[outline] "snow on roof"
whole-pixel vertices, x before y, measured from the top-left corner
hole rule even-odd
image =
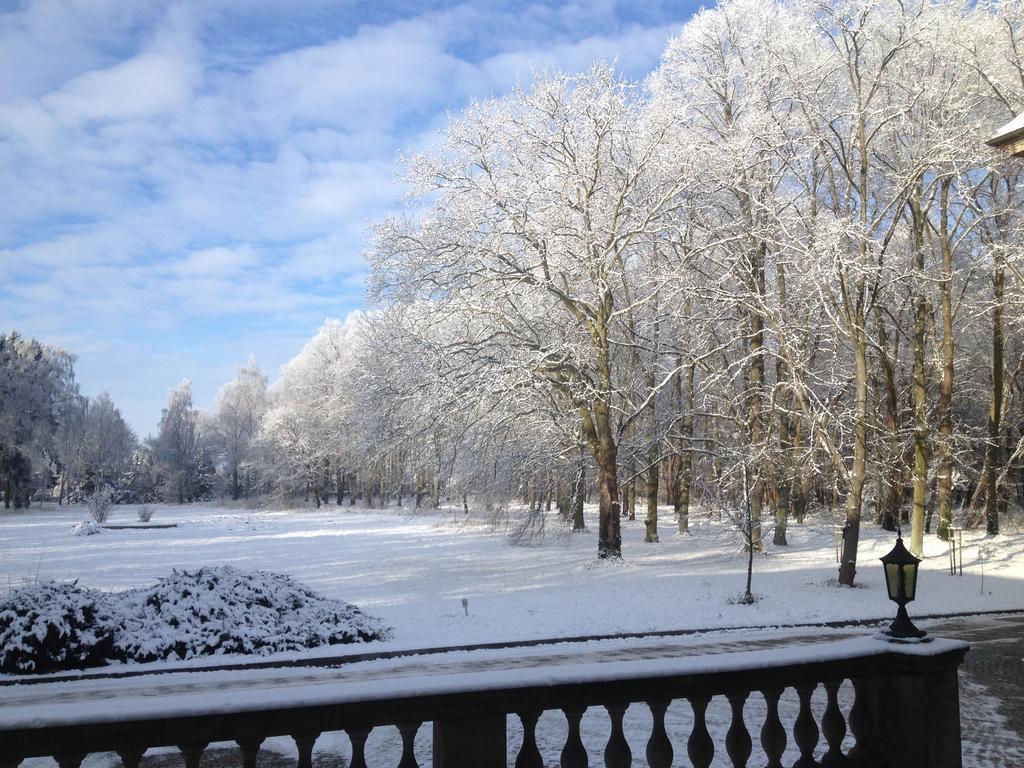
[[[1004,125],[988,140],[988,144],[997,146],[1017,138],[1019,135],[1024,134],[1024,112]]]

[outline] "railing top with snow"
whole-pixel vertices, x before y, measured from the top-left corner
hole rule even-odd
[[[248,672],[191,672],[152,677],[6,686],[0,692],[0,763],[25,757],[112,751],[205,743],[344,730],[357,733],[376,726],[465,721],[542,710],[578,710],[597,705],[616,707],[636,702],[666,702],[687,697],[691,702],[758,691],[777,696],[784,688],[811,689],[819,683],[836,685],[846,679],[872,687],[861,704],[874,733],[901,694],[889,684],[894,680],[943,680],[956,686],[956,670],[968,647],[964,642],[939,639],[915,645],[893,644],[871,636],[818,644],[664,659],[560,664],[503,670],[492,660],[481,669],[452,672],[460,658],[447,659],[441,674],[404,674],[396,668],[382,676],[350,674],[349,670],[265,669]],[[955,721],[926,723],[928,731],[956,729],[959,753],[958,707]]]

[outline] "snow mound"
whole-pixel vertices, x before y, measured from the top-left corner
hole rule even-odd
[[[8,673],[44,672],[102,665],[113,651],[113,632],[102,593],[94,593],[71,584],[47,582],[22,587],[0,600],[0,671]]]
[[[131,591],[123,596],[123,620],[118,632],[117,645],[127,659],[142,661],[173,658],[186,659],[202,655],[232,653],[257,654],[383,639],[388,633],[380,622],[347,603],[328,599],[281,574],[242,571],[230,566],[175,571],[149,589]]]
[[[385,639],[391,632],[381,622],[347,603],[323,597],[283,575],[223,566],[173,572],[150,588],[111,594],[82,588],[75,584],[41,583],[13,591],[0,602],[0,673],[44,672],[97,666],[114,661],[143,662],[166,659],[186,659],[215,654],[258,654]]]
[[[70,533],[75,536],[88,536],[103,533],[104,530],[98,522],[91,520],[85,521],[75,525],[70,529]]]

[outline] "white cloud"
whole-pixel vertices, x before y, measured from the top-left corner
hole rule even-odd
[[[364,269],[361,254],[362,244],[367,234],[367,227],[361,226],[361,222],[352,222],[344,229],[325,237],[317,238],[297,245],[289,250],[289,258],[280,265],[279,274],[283,280],[324,282],[336,285],[338,280],[344,280],[347,276]],[[360,295],[357,291],[354,295]]]
[[[667,38],[675,27],[664,26],[653,28],[632,27],[622,34],[611,36],[593,36],[553,46],[535,47],[503,53],[492,57],[481,64],[490,81],[503,90],[515,84],[531,82],[533,72],[550,71],[576,72],[584,70],[596,61],[616,62],[619,69],[629,73],[646,72],[657,65]]]
[[[58,92],[48,96],[42,101],[63,121],[70,124],[90,120],[128,120],[154,117],[169,114],[186,105],[191,98],[195,81],[196,68],[174,56],[161,53],[145,53],[107,69],[87,73],[70,82]]]
[[[593,60],[618,58],[625,72],[641,74],[656,63],[669,29],[620,22],[612,0],[558,4],[469,3],[416,13],[413,5],[375,7],[373,20],[361,19],[353,7],[315,1],[254,5],[218,0],[203,5],[143,0],[34,0],[18,11],[0,12],[0,71],[27,73],[0,83],[0,163],[6,181],[0,191],[0,251],[0,327],[14,327],[80,353],[79,378],[94,392],[106,388],[138,427],[144,410],[154,425],[168,388],[188,375],[208,397],[255,351],[280,350],[267,369],[288,359],[328,315],[342,315],[360,303],[365,273],[360,257],[369,225],[395,206],[404,191],[396,179],[395,156],[435,140],[449,110],[457,113],[473,99],[499,95],[538,68],[581,69]],[[204,366],[222,378],[208,381]],[[314,25],[322,16],[329,33]]]
[[[255,250],[248,243],[234,247],[213,247],[191,253],[171,264],[171,272],[176,276],[188,278],[199,277],[210,279],[222,278],[229,279],[241,272],[259,266],[260,260]]]
[[[110,264],[131,265],[137,261],[140,249],[144,249],[145,241],[128,232],[109,227],[102,227],[89,230],[73,232],[44,240],[36,240],[19,248],[0,250],[0,264],[7,278],[15,280],[22,276],[37,278],[59,274],[60,270],[82,266]]]
[[[105,68],[88,71],[68,81],[62,88],[44,97],[41,102],[62,121],[71,125],[90,120],[102,121],[135,120],[166,116],[187,107],[202,78],[202,68],[198,60],[199,48],[194,39],[187,14],[174,8],[159,26],[153,40],[149,41],[138,54]]]
[[[360,129],[369,124],[387,126],[404,113],[433,107],[453,90],[459,95],[465,90],[460,81],[475,78],[474,66],[446,52],[443,32],[424,19],[397,22],[386,27],[367,26],[351,37],[282,54],[267,62],[253,73],[251,96],[255,106],[271,106],[275,115],[295,127],[314,124]]]
[[[15,139],[33,154],[40,155],[56,146],[61,140],[60,126],[49,111],[45,109],[38,103],[25,100],[8,104],[0,105],[0,131],[8,138]]]
[[[151,23],[162,11],[160,4],[146,0],[42,0],[19,4],[17,9],[0,10],[0,72],[18,75],[0,77],[0,100],[39,96],[55,89],[80,73],[107,66],[117,60],[126,39],[130,39],[132,30]]]

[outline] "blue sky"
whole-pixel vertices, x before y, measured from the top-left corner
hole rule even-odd
[[[697,4],[688,2],[378,2],[242,0],[165,3],[148,0],[0,0],[0,330],[17,330],[78,354],[77,377],[86,395],[107,390],[141,437],[154,431],[169,390],[189,377],[197,405],[209,408],[217,390],[251,357],[273,378],[327,317],[342,317],[363,302],[363,267],[360,257],[371,224],[399,206],[404,191],[397,179],[396,155],[434,143],[448,118],[475,100],[499,95],[541,68],[579,71],[595,60],[617,60],[623,75],[639,80],[655,67],[668,36],[677,32]]]

